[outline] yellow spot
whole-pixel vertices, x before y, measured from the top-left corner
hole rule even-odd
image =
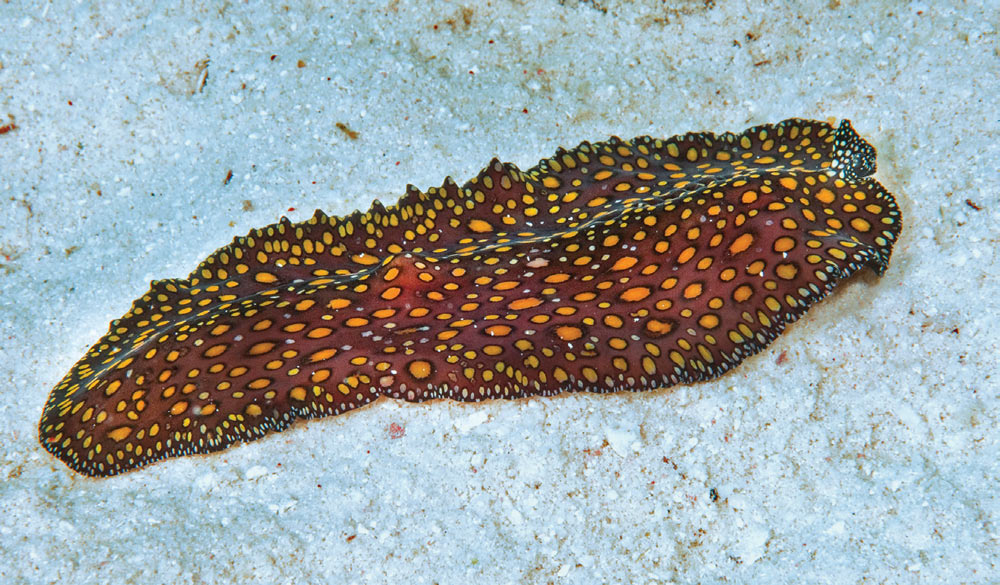
[[[471,231],[478,233],[485,233],[494,231],[492,225],[487,222],[480,219],[474,219],[468,222],[468,226]]]
[[[269,284],[277,282],[278,278],[274,274],[266,272],[257,272],[254,277],[255,281],[260,283]]]
[[[548,176],[543,179],[542,184],[546,187],[550,189],[555,189],[560,186],[560,182],[557,178],[552,176]]]
[[[171,406],[169,412],[173,415],[179,415],[185,412],[188,408],[188,403],[185,401],[180,401]]]
[[[869,232],[871,229],[871,225],[866,219],[856,217],[851,219],[850,223],[853,228],[858,231],[865,233]]]
[[[116,428],[108,433],[108,437],[117,442],[119,442],[130,436],[133,428],[126,426]]]
[[[366,266],[370,266],[381,262],[381,259],[376,256],[362,252],[354,255],[350,258],[357,263]]]
[[[108,396],[113,395],[121,386],[121,381],[117,380],[110,382],[104,392]]]
[[[245,413],[250,416],[261,416],[262,412],[261,408],[255,404],[248,404],[245,409]]]

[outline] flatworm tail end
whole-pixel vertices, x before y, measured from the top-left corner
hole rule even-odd
[[[446,398],[463,401],[548,395],[569,391],[636,391],[712,379],[767,346],[783,329],[862,266],[883,273],[902,224],[895,200],[873,177],[876,152],[845,121],[836,128],[823,122],[793,119],[732,134],[691,133],[668,138],[611,139],[560,150],[526,172],[496,159],[463,186],[449,180],[424,192],[410,186],[398,203],[334,218],[319,212],[300,224],[285,220],[254,231],[212,254],[186,278],[155,282],[52,390],[39,423],[41,445],[73,469],[89,476],[111,476],[172,456],[212,452],[286,428],[295,420],[344,413],[384,396],[412,401]]]

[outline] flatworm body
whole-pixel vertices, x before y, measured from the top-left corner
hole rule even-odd
[[[463,187],[449,180],[425,193],[411,187],[397,204],[339,218],[319,213],[299,224],[286,220],[252,232],[209,256],[188,278],[156,281],[66,375],[50,394],[39,426],[41,444],[77,472],[93,476],[112,476],[172,456],[216,451],[287,427],[296,419],[335,415],[363,406],[382,396],[414,401],[442,398],[464,401],[546,395],[569,391],[609,392],[652,389],[717,377],[764,347],[792,321],[863,265],[883,273],[902,224],[894,198],[874,178],[876,153],[845,120],[836,128],[821,122],[793,119],[732,134],[688,134],[667,139],[611,140],[562,150],[526,172],[496,160]]]

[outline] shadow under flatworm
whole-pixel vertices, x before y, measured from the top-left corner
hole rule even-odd
[[[496,160],[463,187],[449,180],[425,193],[411,187],[397,204],[339,218],[317,213],[297,225],[285,219],[242,237],[211,255],[186,279],[157,280],[64,377],[50,394],[39,426],[41,444],[77,472],[93,476],[111,476],[171,456],[216,451],[287,427],[293,420],[343,413],[385,396],[413,401],[441,398],[468,401],[586,391],[643,390],[714,378],[763,348],[792,321],[863,265],[883,273],[902,224],[893,196],[874,180],[875,152],[845,120],[836,128],[822,122],[793,119],[732,134],[687,134],[664,140],[647,137],[580,145],[557,153],[526,172]]]

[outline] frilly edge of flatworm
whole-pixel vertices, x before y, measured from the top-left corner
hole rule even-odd
[[[733,134],[686,134],[664,140],[647,137],[579,144],[525,171],[496,160],[462,187],[450,180],[424,193],[410,186],[397,204],[334,218],[320,212],[298,224],[283,218],[216,251],[185,279],[157,280],[52,390],[39,425],[40,443],[74,470],[90,476],[111,476],[171,456],[211,452],[288,427],[294,420],[343,413],[385,396],[414,401],[441,398],[469,401],[582,391],[643,390],[714,378],[760,350],[840,281],[865,265],[882,274],[902,225],[894,199],[875,179],[875,151],[845,120],[836,129],[823,122],[794,119]]]

